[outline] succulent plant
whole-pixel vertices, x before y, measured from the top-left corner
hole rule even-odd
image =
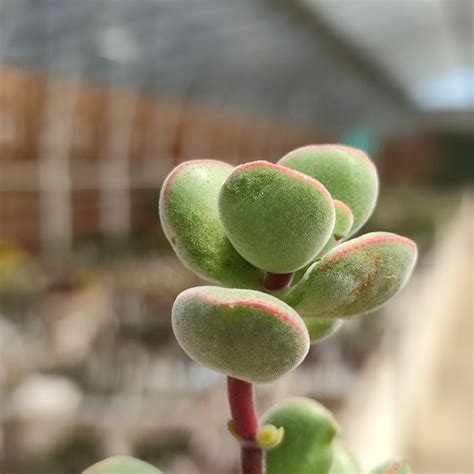
[[[331,468],[328,474],[362,474],[362,471],[355,457],[348,447],[344,442],[337,438],[332,445],[332,461]]]
[[[331,413],[320,404],[312,400],[301,398],[293,398],[278,404],[270,409],[263,417],[264,423],[284,428],[284,436],[280,444],[267,452],[266,459],[268,472],[274,474],[286,474],[291,472],[304,474],[308,473],[315,474],[327,474],[332,465],[332,444],[338,430],[337,424]]]
[[[406,461],[389,461],[371,471],[370,474],[411,474],[411,470]]]
[[[172,310],[172,321],[174,333],[180,345],[190,357],[205,366],[228,375],[250,383],[261,383],[275,380],[300,364],[308,352],[310,343],[309,335],[304,322],[295,310],[282,301],[268,294],[254,290],[232,289],[210,286],[202,286],[184,291],[177,297]]]
[[[185,290],[177,297],[172,310],[172,327],[178,343],[193,360],[227,376],[231,418],[228,428],[241,445],[242,474],[359,474],[360,469],[347,448],[336,439],[337,427],[331,414],[316,402],[305,399],[292,399],[276,405],[260,421],[256,413],[253,398],[253,384],[272,382],[298,366],[306,356],[311,344],[336,332],[343,320],[374,311],[398,293],[408,280],[416,261],[416,244],[407,238],[386,232],[374,232],[347,241],[369,218],[375,206],[378,194],[378,178],[375,166],[363,151],[340,145],[314,145],[291,151],[276,164],[263,161],[256,161],[233,167],[223,162],[211,160],[196,160],[183,163],[174,169],[165,180],[160,194],[159,213],[164,233],[183,264],[203,279],[217,286],[202,286]],[[373,473],[409,472],[403,467],[381,467]]]
[[[127,456],[115,456],[99,462],[85,470],[82,474],[162,474],[159,470],[149,464],[134,458]]]

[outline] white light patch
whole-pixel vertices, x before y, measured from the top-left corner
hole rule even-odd
[[[101,35],[100,48],[100,55],[109,60],[123,63],[133,61],[138,55],[138,46],[135,40],[128,30],[123,26],[110,26],[103,31]]]
[[[417,85],[414,92],[414,98],[419,106],[425,109],[435,110],[446,109],[460,109],[464,110],[474,108],[474,68],[460,68],[458,69],[444,72]]]

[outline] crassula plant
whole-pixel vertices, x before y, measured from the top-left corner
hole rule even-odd
[[[370,217],[378,197],[378,178],[375,166],[363,151],[342,145],[315,145],[297,149],[287,154],[276,164],[264,161],[255,161],[235,167],[220,161],[198,160],[182,163],[168,175],[161,190],[159,212],[164,233],[184,265],[212,285],[187,289],[177,296],[172,309],[172,327],[178,343],[193,360],[226,376],[231,417],[229,430],[240,444],[242,474],[359,474],[361,470],[349,450],[337,437],[337,425],[330,413],[317,402],[302,398],[295,398],[281,402],[259,418],[254,405],[253,384],[273,382],[298,366],[304,359],[312,344],[334,333],[345,319],[369,313],[384,304],[401,290],[413,269],[417,254],[416,244],[407,238],[389,232],[374,232],[350,239]],[[132,459],[119,457],[104,461],[85,472],[89,474],[127,473],[140,474],[157,473],[156,469]],[[373,474],[405,474],[410,471],[406,463],[393,461],[377,468]]]

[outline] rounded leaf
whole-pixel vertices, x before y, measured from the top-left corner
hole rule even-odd
[[[350,450],[345,443],[338,439],[333,442],[332,449],[333,459],[329,473],[330,474],[362,474],[362,471],[358,463],[353,454]]]
[[[313,262],[330,251],[330,250],[341,243],[345,237],[347,237],[351,229],[353,221],[353,216],[350,208],[341,201],[335,199],[334,202],[336,219],[334,228],[330,238],[324,247],[313,261]],[[311,263],[310,263],[293,274],[292,282],[295,283],[299,281],[304,275]]]
[[[397,294],[407,281],[415,265],[417,254],[416,244],[409,239],[390,233],[377,232],[370,233],[342,244],[309,267],[302,279],[292,287],[278,295],[304,317],[333,318],[347,318],[375,310]]]
[[[160,471],[151,465],[140,460],[127,456],[114,456],[95,464],[84,471],[83,474],[161,474],[161,471]]]
[[[338,199],[348,205],[352,212],[354,217],[351,233],[356,232],[369,218],[375,206],[378,194],[378,175],[375,167],[369,158],[362,150],[342,145],[313,145],[296,149],[290,152],[278,162],[285,166],[299,171],[320,181],[328,190],[334,199]]]
[[[280,445],[266,453],[267,469],[267,474],[328,474],[332,461],[332,443],[337,431],[337,425],[331,413],[321,405],[312,400],[304,398],[293,398],[276,405],[263,416],[263,423],[285,428],[285,434]]]
[[[227,236],[239,253],[247,260],[257,267],[273,273],[285,273],[292,272],[308,264],[319,253],[331,236],[335,221],[335,211],[332,199],[325,187],[314,179],[288,168],[263,161],[256,161],[236,167],[221,189],[219,200],[219,211]]]
[[[332,335],[339,330],[342,325],[342,321],[337,319],[331,318],[303,318],[309,334],[310,338],[311,344],[325,339]]]
[[[331,236],[325,246],[322,250],[319,255],[324,255],[337,245],[340,244],[343,239],[348,236],[351,230],[353,223],[353,216],[352,212],[348,206],[341,201],[337,200],[334,200],[335,211],[336,215],[335,225]]]
[[[371,471],[370,474],[411,474],[412,471],[406,461],[389,461]]]
[[[230,286],[257,288],[261,286],[262,273],[246,261],[237,253],[225,234],[218,212],[218,196],[222,185],[231,172],[233,167],[226,163],[212,160],[196,160],[182,163],[171,172],[165,180],[161,190],[159,210],[162,226],[165,234],[181,261],[191,270],[204,279],[217,283]]]
[[[244,381],[256,383],[267,382],[277,379],[300,364],[309,350],[309,336],[303,321],[293,309],[273,296],[253,290],[230,289],[208,286],[187,289],[177,297],[172,310],[172,325],[176,339],[186,353],[194,360],[209,368]]]

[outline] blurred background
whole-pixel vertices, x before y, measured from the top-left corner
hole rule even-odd
[[[377,164],[382,179],[378,209],[363,231],[384,230],[405,234],[419,243],[420,259],[413,280],[395,301],[376,315],[347,322],[337,335],[313,348],[303,366],[280,381],[257,388],[261,411],[290,394],[315,397],[336,413],[344,437],[367,468],[389,457],[404,456],[418,474],[467,474],[473,472],[473,317],[474,45],[474,3],[470,0],[53,0],[0,0],[0,473],[5,474],[76,474],[101,458],[118,453],[135,455],[173,474],[237,474],[237,449],[226,429],[227,411],[224,377],[192,363],[177,346],[170,329],[170,307],[178,291],[201,282],[178,262],[161,232],[157,211],[158,194],[164,177],[177,164],[187,159],[212,158],[237,163],[259,159],[276,161],[292,148],[313,143],[339,142],[365,149]]]

